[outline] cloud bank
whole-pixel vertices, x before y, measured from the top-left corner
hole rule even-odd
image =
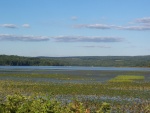
[[[18,35],[4,34],[0,34],[0,41],[49,41],[51,39],[55,41],[56,42],[96,42],[94,43],[103,42],[123,42],[124,40],[124,38],[116,37],[110,37],[94,36],[57,36],[53,37],[43,36],[39,36],[23,35]],[[98,47],[103,47],[108,48],[107,46],[100,46]],[[89,47],[94,47],[92,46],[86,46]]]
[[[139,31],[150,30],[150,25],[144,25],[130,26],[119,26],[111,25],[97,24],[89,24],[85,25],[81,24],[83,25],[76,25],[75,28],[84,28],[95,29],[99,29],[104,30],[109,29],[124,30],[138,30]]]
[[[136,19],[136,22],[139,23],[149,23],[150,25],[150,17],[146,17],[142,18]]]
[[[110,48],[112,47],[104,45],[98,46],[88,45],[90,46],[81,46],[79,47],[91,48]]]
[[[19,35],[21,36],[17,35],[4,34],[0,34],[0,41],[47,41],[50,39],[48,37],[42,36],[31,36]]]
[[[119,37],[107,37],[93,36],[57,36],[55,37],[50,37],[52,38],[57,42],[98,42],[96,43],[101,42],[120,42],[124,41],[124,39]]]
[[[133,30],[137,31],[135,30],[140,31],[150,30],[150,17],[146,17],[144,18],[140,18],[135,20],[135,24],[138,24],[136,25],[122,26],[114,25],[100,24],[81,24],[73,26],[76,28],[82,28],[95,29],[99,29],[104,30],[108,29],[123,30]]]

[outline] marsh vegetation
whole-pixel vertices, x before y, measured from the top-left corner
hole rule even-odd
[[[55,112],[62,113],[103,113],[107,112],[116,113],[116,112],[121,113],[136,113],[140,111],[142,113],[148,113],[150,109],[150,71],[108,71],[102,70],[104,71],[80,70],[79,71],[73,70],[68,71],[66,70],[42,70],[22,71],[18,70],[8,71],[1,70],[0,75],[0,94],[1,100],[0,109],[2,113],[6,111],[12,113],[14,112],[23,113],[27,112],[32,113],[33,111],[39,113],[41,112],[46,113],[57,113]],[[39,109],[37,108],[42,107]]]

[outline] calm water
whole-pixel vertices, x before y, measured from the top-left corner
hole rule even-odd
[[[20,70],[24,71],[28,70],[28,71],[32,70],[30,71],[35,70],[101,70],[101,71],[103,70],[108,71],[106,70],[110,71],[114,71],[112,70],[117,71],[150,71],[150,68],[143,68],[127,67],[91,67],[75,66],[0,66],[0,71],[6,70],[5,71],[9,70],[7,71],[14,70],[18,70],[22,71]]]
[[[40,82],[44,82],[59,83],[93,83],[101,82],[101,83],[109,80],[119,75],[133,75],[135,74],[142,75],[146,78],[144,79],[150,81],[150,68],[134,68],[128,67],[124,68],[116,67],[92,67],[74,66],[0,66],[0,73],[4,73],[8,75],[9,76],[0,76],[0,80],[13,80],[20,81],[24,80]],[[33,73],[46,74],[62,74],[74,76],[83,78],[85,79],[71,80],[64,80],[52,78],[36,77],[25,77],[17,76],[19,77],[13,76],[11,76],[12,72],[14,74],[20,74],[24,73],[29,74]]]

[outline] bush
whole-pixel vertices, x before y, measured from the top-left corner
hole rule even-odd
[[[17,94],[10,96],[9,94],[4,101],[0,104],[0,113],[90,113],[90,109],[86,108],[85,107],[82,102],[76,101],[72,102],[66,105],[63,105],[54,99],[49,98],[44,96],[36,96],[38,95],[32,96],[25,96],[18,94]],[[103,103],[99,110],[94,112],[98,113],[109,113],[110,111],[110,105],[107,103]]]

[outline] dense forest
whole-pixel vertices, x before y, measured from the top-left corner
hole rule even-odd
[[[70,57],[27,57],[10,55],[0,55],[0,65],[3,66],[102,66],[109,67],[107,66],[120,67],[150,67],[150,56],[88,56]]]

